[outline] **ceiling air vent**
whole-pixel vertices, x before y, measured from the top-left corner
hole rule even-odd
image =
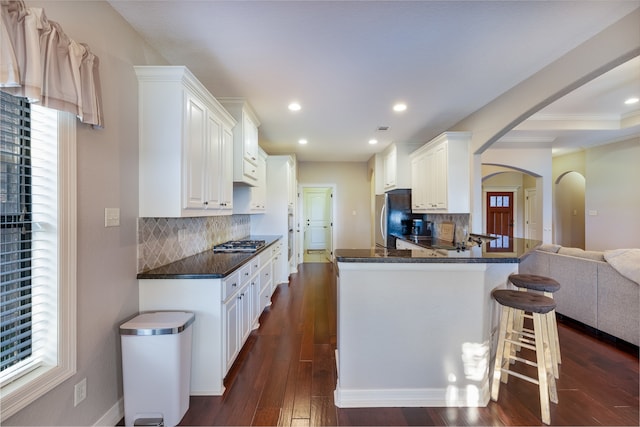
[[[389,130],[389,126],[378,126],[377,131],[385,131]]]

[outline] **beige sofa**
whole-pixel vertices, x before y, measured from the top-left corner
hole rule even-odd
[[[554,245],[543,245],[521,261],[519,268],[519,273],[537,274],[555,278],[561,285],[561,289],[554,294],[558,313],[633,344],[640,345],[640,286],[620,273],[605,261],[604,253],[573,248],[567,248]]]

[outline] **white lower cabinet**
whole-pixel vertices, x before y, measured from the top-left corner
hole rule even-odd
[[[190,395],[222,395],[224,391],[224,378],[236,359],[252,330],[259,327],[259,318],[264,308],[270,305],[273,291],[273,272],[274,254],[278,253],[280,239],[263,252],[255,256],[233,273],[222,279],[139,279],[139,312],[162,310],[182,310],[195,313],[193,329],[191,385]]]
[[[225,311],[224,309],[226,328],[225,363],[225,373],[229,370],[240,349],[240,331],[239,321],[241,317],[239,313],[241,306],[238,299],[235,295],[224,304]]]

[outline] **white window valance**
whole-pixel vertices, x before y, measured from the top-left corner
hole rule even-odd
[[[99,127],[103,127],[103,119],[99,73],[99,59],[91,52],[86,44],[76,42],[67,36],[58,23],[47,20],[43,8],[30,8],[21,0],[0,0],[1,12],[0,27],[0,87],[2,91],[27,98],[32,102],[51,108],[75,114],[82,122]]]

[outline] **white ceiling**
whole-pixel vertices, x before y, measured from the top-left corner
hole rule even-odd
[[[111,5],[172,65],[186,65],[216,97],[245,97],[260,118],[260,143],[269,154],[296,153],[300,161],[364,161],[393,141],[397,143],[423,143],[448,128],[637,8],[640,0],[508,1],[168,1],[110,0]],[[538,113],[495,144],[526,146],[548,146],[563,151],[620,140],[623,133],[640,134],[639,104],[627,108],[621,101],[629,95],[640,96],[640,64],[637,60],[593,81]],[[391,105],[400,100],[409,106],[404,113],[394,113]],[[295,99],[303,108],[297,113],[288,112],[287,105]],[[374,137],[381,141],[374,147],[367,142]],[[310,141],[305,146],[296,143],[301,137]],[[389,126],[389,131],[378,131],[380,126]],[[635,126],[620,130],[621,124]]]

